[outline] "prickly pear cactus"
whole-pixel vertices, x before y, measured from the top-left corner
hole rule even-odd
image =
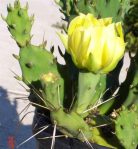
[[[34,20],[34,17],[33,16],[31,17],[28,16],[28,5],[25,6],[27,7],[21,8],[19,0],[17,0],[16,2],[15,0],[14,7],[13,7],[9,4],[8,8],[7,6],[8,14],[7,18],[5,18],[6,23],[7,21],[8,27],[8,28],[10,32],[12,35],[12,36],[20,47],[25,46],[29,41],[30,43],[31,37],[31,33],[30,35],[32,25]]]
[[[124,16],[130,8],[130,0],[66,0],[68,1],[63,0],[59,0],[57,3],[62,7],[62,12],[65,14],[66,18],[70,20],[80,13],[85,13],[83,14],[91,13],[96,16],[101,18],[108,17],[112,17],[114,22],[122,20],[124,17]]]
[[[31,29],[33,21],[33,17],[29,17],[28,14],[28,8],[27,4],[25,8],[21,8],[19,0],[16,0],[13,8],[10,4],[8,7],[8,14],[6,19],[4,19],[7,23],[8,24],[8,28],[14,39],[17,43],[20,48],[19,56],[14,55],[19,62],[22,70],[22,79],[30,88],[37,98],[41,98],[38,96],[42,96],[43,100],[43,102],[35,102],[46,106],[46,108],[48,104],[50,108],[51,109],[55,108],[56,109],[60,107],[61,106],[63,106],[63,96],[64,92],[63,88],[64,84],[63,80],[58,70],[58,65],[52,53],[47,51],[45,48],[45,43],[43,43],[39,46],[31,45]],[[55,85],[53,89],[56,89],[54,96],[56,99],[55,103],[51,104],[52,98],[51,100],[51,95],[47,93],[52,89],[51,87],[53,86],[49,85],[45,88],[45,80],[43,80],[43,75],[47,75],[47,79],[49,77],[48,74],[52,74],[55,75],[57,79],[55,83],[51,83]],[[45,90],[42,92],[41,94],[41,90]],[[61,103],[59,107],[59,104],[56,103]]]
[[[138,144],[138,122],[137,107],[133,106],[129,109],[129,110],[124,107],[122,107],[122,108],[119,112],[117,117],[115,121],[115,132],[117,137],[122,145],[126,149],[136,149]]]
[[[58,64],[52,53],[52,49],[50,52],[45,49],[45,42],[38,46],[31,44],[31,30],[33,21],[33,17],[28,17],[28,6],[21,8],[19,0],[16,0],[13,8],[10,4],[8,7],[8,14],[6,18],[3,17],[7,24],[10,32],[20,49],[19,56],[13,55],[19,62],[22,72],[22,80],[30,89],[30,94],[29,98],[32,104],[38,108],[44,109],[42,111],[48,110],[50,114],[50,118],[52,125],[56,125],[59,130],[67,137],[77,138],[83,142],[91,143],[95,143],[112,148],[122,148],[122,146],[127,149],[136,149],[138,142],[138,121],[137,114],[138,110],[133,107],[129,108],[133,103],[138,104],[137,100],[138,68],[137,70],[138,58],[138,53],[134,56],[129,67],[126,79],[120,86],[119,91],[114,94],[118,95],[113,97],[111,92],[109,98],[103,97],[110,88],[107,83],[108,83],[107,79],[110,75],[114,75],[112,71],[109,75],[101,74],[94,74],[85,70],[81,70],[74,65],[70,55],[66,52],[64,56],[66,62],[65,66]],[[68,23],[76,16],[80,13],[91,13],[99,18],[112,17],[114,22],[123,21],[127,11],[131,8],[129,0],[57,0],[56,2],[60,5]],[[114,109],[118,109],[114,118],[110,116]],[[114,134],[108,131],[105,133],[103,132],[109,128],[114,132]],[[115,78],[119,79],[119,73],[117,73]],[[108,101],[112,96],[115,100]],[[122,105],[127,107],[120,109]],[[101,128],[105,126],[105,129]]]

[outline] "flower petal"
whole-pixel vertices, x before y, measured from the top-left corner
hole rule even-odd
[[[105,18],[101,19],[98,20],[100,24],[100,25],[107,26],[111,24],[112,22],[112,18],[110,16],[109,18]]]
[[[117,32],[122,39],[124,39],[122,26],[121,23],[122,22],[118,22],[117,24],[116,22],[116,26]]]
[[[108,66],[103,69],[103,72],[106,73],[114,69],[119,61],[119,59],[120,61],[122,57],[123,57],[125,49],[125,43],[124,42],[121,38],[117,37],[115,43],[116,41],[115,53],[112,61]]]
[[[80,14],[80,16],[78,16],[71,21],[68,29],[68,35],[72,35],[72,34],[76,28],[81,27],[84,21],[85,17],[85,15],[84,14]]]
[[[67,34],[63,34],[58,32],[59,33],[57,33],[61,40],[66,50],[69,52],[68,49],[68,35]]]

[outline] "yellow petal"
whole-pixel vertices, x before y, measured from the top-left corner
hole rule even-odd
[[[84,22],[85,16],[84,14],[80,14],[80,16],[78,16],[71,21],[68,29],[68,35],[71,35],[74,31],[75,29],[81,26],[82,26],[83,22]]]
[[[114,24],[112,24],[107,27],[105,27],[101,38],[102,38],[103,42],[103,46],[102,49],[103,47],[102,54],[102,66],[103,68],[110,64],[114,56],[115,50],[116,38],[115,33]]]
[[[98,72],[101,68],[101,66],[96,64],[94,61],[93,57],[94,58],[95,57],[91,54],[93,53],[90,53],[86,64],[85,67],[87,69],[91,72],[95,73],[99,73]]]
[[[98,20],[101,25],[106,26],[110,25],[112,22],[112,18],[110,16],[109,18],[105,18],[101,19]]]
[[[82,41],[82,32],[83,28],[80,27],[78,28],[73,32],[71,36],[69,36],[68,41],[68,46],[70,47],[70,51],[74,53],[76,56],[79,47]]]
[[[119,23],[116,23],[116,28],[117,32],[122,39],[124,39],[122,26],[121,22],[117,22]]]
[[[91,38],[91,33],[89,29],[83,29],[81,33],[81,37],[83,37],[81,39],[79,48],[78,48],[76,56],[77,56],[77,59],[81,66],[84,67],[85,64],[88,58],[88,52],[87,54],[89,46]]]
[[[92,14],[88,13],[85,18],[87,19],[85,19],[87,23],[88,22],[89,22],[89,26],[93,26],[100,25],[98,19],[93,16]]]
[[[112,61],[107,67],[103,69],[103,73],[107,73],[115,68],[116,66],[119,61],[119,59],[120,61],[122,57],[123,57],[125,49],[125,44],[123,40],[121,38],[117,37],[115,42],[116,44],[114,57]]]
[[[109,65],[112,61],[114,56],[115,51],[115,47],[114,38],[110,38],[112,39],[108,39],[105,43],[103,47],[102,60],[102,69],[103,69]]]
[[[100,70],[102,65],[102,52],[103,48],[102,50],[103,44],[101,38],[103,31],[103,27],[95,27],[93,31],[93,34],[91,36],[91,42],[89,48],[89,50],[91,54],[89,54],[89,57],[86,65],[91,68],[88,68],[95,71],[93,72],[96,72]]]
[[[57,33],[61,40],[66,50],[69,52],[68,49],[68,35],[67,34],[63,34],[58,32],[59,33]]]
[[[68,41],[69,50],[73,60],[76,65],[78,66],[77,56],[78,52],[79,49],[82,42],[82,35],[83,29],[84,28],[80,27],[78,28],[73,32],[71,36],[69,36]]]
[[[115,23],[113,23],[105,27],[105,32],[104,33],[105,37],[109,39],[113,37],[116,37],[116,34]]]

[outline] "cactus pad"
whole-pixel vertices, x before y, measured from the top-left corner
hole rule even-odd
[[[8,12],[8,15],[6,19],[4,20],[7,22],[8,26],[8,28],[10,32],[12,35],[12,36],[20,47],[22,47],[26,45],[31,39],[31,35],[30,34],[33,21],[33,17],[29,17],[28,14],[28,9],[27,11],[28,7],[26,6],[25,8],[21,8],[20,5],[19,1],[17,1],[19,0],[15,1],[14,6],[13,8],[10,4],[7,8]]]
[[[83,118],[74,112],[67,113],[62,110],[64,109],[58,109],[60,110],[51,112],[51,118],[54,124],[55,122],[59,128],[59,130],[68,136],[77,138],[83,141],[85,141],[85,137],[89,140],[91,139],[93,134],[92,133],[90,130],[90,128],[87,124],[83,119]],[[83,135],[84,133],[84,137]]]
[[[35,89],[41,89],[42,91],[43,96],[44,100],[45,100],[51,103],[52,101],[56,101],[52,104],[56,109],[58,107],[59,109],[59,101],[62,106],[63,104],[63,96],[64,88],[63,90],[64,84],[64,82],[58,71],[57,65],[58,65],[52,54],[48,51],[47,51],[43,48],[41,46],[27,45],[26,47],[22,48],[21,48],[19,56],[19,61],[22,71],[22,77],[24,82],[31,87],[33,85]],[[52,93],[50,94],[51,91],[53,91],[53,95]],[[56,81],[55,79],[56,77]]]
[[[132,107],[130,110],[123,108],[122,109],[119,113],[119,115],[118,115],[116,120],[115,121],[115,125],[116,135],[122,145],[126,149],[136,149],[136,148],[138,144],[138,117],[136,109],[136,107]]]
[[[56,63],[52,54],[44,49],[38,46],[30,45],[25,46],[27,47],[21,48],[19,56],[20,57],[19,62],[21,66],[22,71],[23,81],[27,84],[32,82],[33,81],[37,81],[41,76],[43,74],[51,72],[52,73],[57,73],[57,70]]]
[[[59,3],[59,4],[62,8],[65,15],[70,20],[74,17],[80,13],[85,13],[83,14],[91,13],[97,17],[102,18],[108,17],[112,17],[114,22],[121,21],[124,17],[124,16],[131,7],[130,6],[130,0],[70,0],[66,1],[64,0],[60,0]]]

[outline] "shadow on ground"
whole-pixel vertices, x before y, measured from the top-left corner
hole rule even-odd
[[[13,100],[13,104],[8,98],[8,94],[6,90],[4,88],[0,87],[0,149],[12,149],[16,148],[16,146],[31,136],[32,132],[32,128],[31,125],[23,125],[22,122],[19,126],[20,121],[19,118],[19,116],[16,110],[18,105],[16,100]],[[35,142],[33,138],[32,140],[30,140],[26,143],[19,147],[19,149],[35,149]]]

